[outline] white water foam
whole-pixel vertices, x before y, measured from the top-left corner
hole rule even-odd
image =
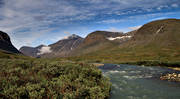
[[[112,74],[117,73],[126,73],[126,71],[121,71],[115,70],[113,71],[114,70],[108,72]]]
[[[134,79],[147,78],[151,78],[153,76],[151,75],[143,75],[131,76],[126,75],[124,76],[123,77],[130,80]]]

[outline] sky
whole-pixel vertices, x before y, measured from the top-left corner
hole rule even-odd
[[[83,37],[87,36],[90,33],[97,30],[101,30],[119,32],[126,32],[131,31],[137,29],[146,23],[155,20],[170,18],[175,18],[180,19],[180,0],[0,0],[0,30],[5,32],[9,34],[12,42],[18,49],[23,46],[32,46],[34,47],[44,43],[46,45],[54,43],[59,40],[72,34],[76,34]]]

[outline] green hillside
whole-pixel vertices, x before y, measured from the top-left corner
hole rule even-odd
[[[114,42],[107,40],[107,37],[112,37],[121,36],[124,34],[120,33],[111,32],[103,31],[96,31],[91,33],[90,33],[77,48],[71,52],[69,56],[75,56],[89,53],[99,51],[97,50],[109,49],[107,48],[112,47],[116,45],[118,44],[115,42]]]
[[[21,54],[13,53],[1,50],[0,51],[0,60],[1,58],[6,59],[29,59],[30,57],[25,56]]]
[[[180,61],[180,20],[176,19],[169,19],[165,20],[160,20],[148,23],[141,27],[137,32],[132,39],[125,43],[107,48],[94,52],[79,56],[69,58],[70,60],[81,61],[97,62],[110,63],[134,63],[146,61],[150,62],[154,61],[159,63],[157,64],[164,63],[176,63]]]

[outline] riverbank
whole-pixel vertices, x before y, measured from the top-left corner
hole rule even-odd
[[[180,74],[178,73],[170,73],[172,74],[169,73],[165,75],[160,77],[161,80],[166,80],[176,82],[180,82]]]
[[[168,67],[168,68],[178,71],[180,71],[180,67]]]
[[[140,61],[138,62],[132,62],[122,63],[125,64],[133,65],[144,66],[157,66],[166,67],[173,70],[178,71],[180,71],[180,67],[178,63],[176,62],[177,63],[167,62],[152,61]],[[164,74],[159,77],[161,79],[159,80],[164,80],[176,82],[180,82],[180,73],[174,73],[176,72],[172,73],[168,73]],[[97,67],[101,67],[105,65],[101,63],[94,63],[92,65],[96,66]]]
[[[101,63],[96,62],[98,63],[89,62],[85,62],[85,63],[89,63],[97,67],[102,66],[107,63],[108,64],[124,64],[131,65],[146,66],[154,66],[167,67],[167,68],[175,70],[180,71],[180,62],[172,62],[158,61],[157,60],[155,61],[151,60],[153,61],[142,61],[128,62],[118,62],[120,63],[117,62],[113,63],[115,62],[111,63],[112,62],[108,63],[107,62]]]
[[[129,62],[125,62],[120,64],[127,64],[134,65],[147,66],[157,66],[168,67],[175,68],[180,68],[180,62],[175,62],[165,61],[151,60],[149,61],[143,61]],[[180,69],[179,69],[179,70],[180,70]]]
[[[66,60],[70,60],[76,62],[91,63],[106,64],[127,64],[132,65],[147,66],[155,66],[170,67],[176,68],[179,67],[180,69],[180,61],[178,60],[166,60],[164,59],[165,60],[160,59],[162,60],[156,59],[149,59],[151,60],[147,59],[148,60],[144,59],[121,59],[123,60],[116,58],[118,59],[111,60],[113,59],[105,59],[93,58],[93,59],[86,57],[70,57],[66,58],[63,58]]]

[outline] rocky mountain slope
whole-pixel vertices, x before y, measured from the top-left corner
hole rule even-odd
[[[3,51],[9,52],[12,53],[20,53],[12,44],[10,38],[7,33],[3,32],[4,31],[0,31],[0,50]]]
[[[25,46],[20,48],[20,51],[26,55],[28,56],[37,57],[63,57],[69,55],[69,53],[73,50],[78,46],[80,45],[83,40],[83,38],[77,35],[74,34],[70,36],[61,40],[60,40],[57,42],[53,44],[47,45],[49,46],[41,45],[37,47],[27,47]],[[44,53],[40,52],[44,50],[47,51],[47,48],[49,48],[48,50],[50,51],[46,52],[42,52]]]
[[[23,53],[24,55],[34,57],[38,57],[39,56],[38,53],[40,53],[40,49],[46,45],[40,45],[36,47],[32,47],[24,46],[19,49],[19,51]]]
[[[44,57],[63,57],[68,56],[71,51],[75,49],[82,43],[84,39],[81,37],[77,35],[74,34],[64,39],[60,40],[57,42],[53,44],[49,45],[49,47],[50,47],[52,51],[51,53],[48,53],[40,56]]]

